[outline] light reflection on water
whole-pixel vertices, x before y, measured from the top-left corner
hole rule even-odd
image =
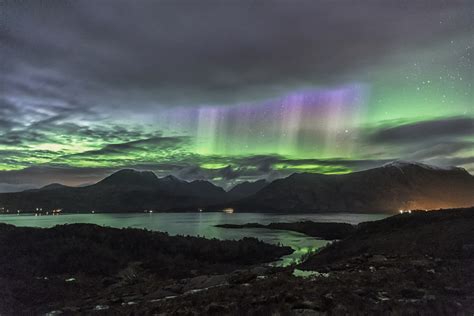
[[[239,240],[244,237],[255,237],[265,242],[292,247],[296,251],[292,254],[284,257],[279,261],[277,265],[286,265],[297,262],[308,253],[326,245],[328,241],[320,240],[295,232],[280,230],[274,230],[254,228],[234,229],[228,229],[213,227],[218,224],[238,224],[253,223],[268,224],[272,222],[292,222],[304,220],[310,220],[320,222],[344,222],[355,224],[365,221],[371,221],[383,218],[387,215],[359,214],[297,214],[245,213],[215,213],[129,213],[121,214],[117,213],[99,214],[65,214],[57,216],[7,215],[0,215],[0,222],[21,226],[42,227],[51,227],[56,225],[72,223],[90,223],[119,228],[127,227],[144,228],[150,230],[166,232],[172,235],[198,236],[210,238]]]

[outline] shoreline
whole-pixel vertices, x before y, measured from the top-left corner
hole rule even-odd
[[[231,215],[234,214],[257,214],[280,215],[286,216],[289,215],[358,215],[369,215],[392,216],[399,214],[398,212],[339,212],[335,211],[323,212],[286,212],[264,211],[243,211],[228,213],[222,210],[215,211],[211,210],[195,211],[172,211],[168,210],[166,211],[159,211],[147,212],[143,211],[127,212],[118,212],[98,211],[90,212],[92,211],[62,212],[55,215],[92,214],[90,215],[96,214],[170,214],[193,213],[199,214],[202,213],[219,213]],[[20,212],[19,214],[16,212],[0,212],[0,216],[5,215],[10,216],[23,215],[27,215],[34,216],[36,212]],[[53,214],[43,214],[37,216],[53,216]],[[439,211],[444,209],[436,209],[434,210],[428,210],[431,211]]]

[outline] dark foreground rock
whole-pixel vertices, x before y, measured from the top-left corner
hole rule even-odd
[[[216,225],[216,227],[232,229],[251,228],[261,228],[281,230],[288,230],[302,233],[310,236],[327,240],[343,239],[347,237],[355,231],[355,226],[345,223],[319,222],[304,221],[299,222],[287,223],[271,223],[266,225],[255,223],[241,224],[243,225],[235,224],[224,224]]]
[[[42,263],[33,258],[41,258],[44,251],[36,253],[33,248],[14,250],[18,242],[33,238],[29,231],[5,226],[1,231],[15,231],[16,240],[1,238],[1,252],[18,257],[14,265],[30,267],[35,273],[24,271],[17,275],[4,272],[5,259],[0,267],[2,296],[0,303],[2,314],[18,314],[22,312],[49,312],[73,314],[146,315],[349,315],[355,314],[372,315],[472,315],[474,310],[474,213],[473,209],[428,212],[415,212],[396,216],[376,222],[360,224],[350,236],[325,248],[298,267],[313,275],[306,278],[294,277],[293,267],[283,269],[251,264],[266,258],[249,250],[240,255],[256,255],[255,259],[247,259],[230,263],[219,243],[211,245],[218,249],[214,255],[211,249],[193,260],[195,248],[183,242],[173,254],[183,251],[182,259],[186,264],[177,266],[178,259],[172,255],[170,261],[161,263],[158,269],[144,259],[127,261],[106,275],[84,272],[52,273],[44,278],[34,266]],[[104,249],[117,247],[124,252],[133,252],[130,246],[122,248],[111,242],[105,244]],[[60,230],[62,234],[52,233],[59,242],[69,233],[67,229]],[[92,242],[101,235],[102,228],[91,226],[98,231],[87,241]],[[83,261],[95,262],[93,257],[82,250]],[[96,261],[104,260],[114,268],[115,264],[104,257],[95,256]],[[236,252],[239,244],[231,243],[226,246]],[[145,245],[148,241],[145,233],[139,238]],[[115,230],[114,240],[124,231]],[[267,249],[272,253],[280,252],[279,248]],[[181,270],[180,274],[174,275],[173,269]],[[48,234],[52,230],[37,230]],[[36,240],[46,236],[35,235]],[[128,239],[123,237],[117,245]],[[113,256],[119,255],[112,251]]]
[[[313,276],[304,279],[293,276],[290,269],[267,274],[264,278],[257,278],[191,295],[185,295],[147,307],[149,313],[168,313],[182,315],[197,315],[201,314],[216,315],[230,314],[237,315],[337,315],[355,314],[386,315],[472,315],[474,311],[474,218],[474,208],[468,209],[427,212],[416,212],[396,216],[380,221],[361,224],[348,238],[334,243],[311,257],[298,268],[313,271]],[[132,311],[142,311],[138,306]]]
[[[351,258],[374,254],[388,256],[411,257],[420,257],[429,256],[448,259],[474,259],[474,252],[470,250],[474,242],[474,208],[433,211],[415,211],[394,216],[378,221],[358,224],[357,231],[348,238],[323,250],[317,255],[309,259],[303,266],[312,269],[345,261]]]
[[[147,307],[147,312],[183,315],[249,315],[400,315],[473,315],[474,309],[474,208],[469,209],[427,212],[416,212],[396,216],[383,220],[359,225],[356,231],[347,238],[328,247],[311,257],[298,268],[313,271],[313,276],[305,279],[293,277],[290,269],[266,274],[264,278],[260,277],[194,294],[179,296],[172,300],[161,301]],[[144,311],[138,305],[128,311]]]

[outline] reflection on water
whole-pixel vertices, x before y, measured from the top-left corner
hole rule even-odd
[[[329,273],[320,273],[316,271],[311,271],[296,269],[293,270],[293,275],[297,277],[307,278],[318,277],[329,277]]]
[[[308,256],[317,251],[317,250],[331,242],[332,241],[320,240],[316,239],[306,236],[304,236],[310,240],[305,247],[301,244],[287,245],[293,248],[294,252],[292,254],[281,257],[278,261],[272,263],[269,265],[276,266],[281,266],[285,267],[294,264],[298,264],[305,260]]]
[[[254,237],[266,242],[291,247],[296,251],[292,254],[284,257],[279,261],[278,265],[286,265],[297,262],[305,255],[329,243],[323,240],[318,240],[300,233],[280,230],[273,230],[258,228],[228,229],[213,227],[218,224],[238,224],[253,223],[268,224],[272,222],[292,222],[304,220],[309,220],[321,222],[344,222],[355,224],[365,221],[379,220],[387,216],[383,215],[357,214],[300,214],[296,215],[286,214],[252,213],[208,213],[198,212],[196,213],[157,213],[95,214],[66,214],[57,216],[7,215],[0,215],[0,222],[11,224],[18,226],[49,227],[62,224],[75,223],[90,223],[119,228],[127,227],[144,228],[150,230],[166,232],[172,235],[199,236],[208,238],[227,239],[240,239],[244,237]]]

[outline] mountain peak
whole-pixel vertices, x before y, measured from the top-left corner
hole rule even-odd
[[[158,179],[154,173],[150,171],[140,171],[132,169],[123,169],[116,172],[99,182],[100,184],[115,185],[135,185],[146,186],[150,185],[155,184]]]
[[[53,183],[48,185],[47,185],[40,188],[40,190],[51,190],[63,188],[68,187],[64,185],[59,183]]]
[[[452,167],[439,167],[417,162],[395,161],[381,167],[340,175],[302,174],[295,174],[283,179],[276,180],[255,194],[236,203],[233,207],[239,211],[257,211],[263,209],[280,212],[395,212],[399,210],[432,209],[467,207],[474,205],[474,177],[462,168]]]
[[[168,175],[159,179],[162,180],[169,182],[184,182],[184,181],[172,175]]]
[[[421,168],[426,170],[439,171],[455,171],[468,172],[464,169],[459,167],[453,166],[448,166],[444,167],[440,166],[436,166],[419,162],[414,161],[396,160],[389,163],[384,164],[382,167],[394,167],[400,169],[405,169],[411,167],[416,167]]]
[[[236,185],[231,189],[228,192],[229,195],[236,198],[241,198],[249,196],[256,193],[260,190],[264,188],[268,183],[265,179],[261,179],[253,182],[245,181],[240,183]]]

